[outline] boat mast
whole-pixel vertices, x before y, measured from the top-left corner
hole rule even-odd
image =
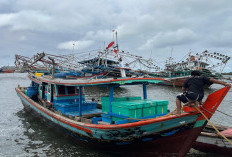
[[[50,57],[48,57],[52,62],[52,79],[54,79],[55,69],[55,63],[54,58]]]
[[[119,50],[118,41],[117,34],[117,30],[115,33],[116,38],[115,36],[116,40],[116,47],[118,53]]]

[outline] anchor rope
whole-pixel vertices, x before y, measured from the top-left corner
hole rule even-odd
[[[195,108],[196,109],[197,109],[208,122],[215,130],[218,134],[219,135],[225,139],[227,142],[228,140],[228,144],[229,142],[232,146],[232,142],[230,140],[220,133],[220,132],[211,122],[206,116],[198,107],[194,106]]]

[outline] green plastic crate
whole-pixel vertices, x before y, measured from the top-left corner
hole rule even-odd
[[[109,112],[109,97],[101,97],[102,105],[102,112]]]
[[[156,115],[156,101],[154,100],[144,100],[143,111],[143,116],[141,117],[151,116]]]
[[[133,101],[143,103],[142,112],[142,116],[140,117],[153,116],[151,115],[156,115],[156,100],[146,99],[142,100],[135,100]]]
[[[167,113],[168,101],[166,100],[156,100],[156,114],[166,114]]]
[[[109,112],[109,97],[101,97],[102,105],[102,112]],[[113,100],[113,102],[125,101],[136,100],[141,100],[141,97],[114,97]]]
[[[135,102],[125,101],[122,101],[118,102],[112,102],[112,111],[113,113],[125,116],[128,116],[130,118],[137,118],[142,117],[142,111],[143,103],[141,102],[137,102],[133,101]],[[114,121],[122,120],[124,118],[114,117],[111,119]]]
[[[109,97],[101,97],[102,105],[102,112],[109,112]],[[113,101],[126,101],[127,100],[126,97],[115,97],[114,96]]]
[[[141,100],[141,97],[126,97],[128,101],[135,100]]]
[[[127,101],[127,97],[115,97],[114,96],[113,101]]]

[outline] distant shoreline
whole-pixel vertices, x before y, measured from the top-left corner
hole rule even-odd
[[[229,73],[222,73],[222,75],[232,75],[232,72],[227,72]]]

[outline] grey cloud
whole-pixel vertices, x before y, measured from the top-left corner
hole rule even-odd
[[[82,40],[80,41],[69,41],[63,42],[58,44],[57,48],[59,49],[72,50],[75,48],[77,48],[79,50],[83,50],[91,46],[94,42],[95,41],[87,40]]]
[[[37,31],[40,30],[40,31],[47,30],[47,29],[52,30],[48,28],[51,27],[47,24],[51,22],[51,17],[48,16],[40,12],[36,11],[22,11],[17,13],[3,14],[0,15],[0,26],[9,26],[9,29],[14,31],[27,30]]]
[[[219,33],[215,33],[211,35],[209,35],[209,45],[216,47],[231,47],[232,43],[232,31],[223,31]]]
[[[196,41],[197,37],[197,35],[192,31],[188,29],[184,28],[182,29],[178,29],[177,31],[173,32],[161,32],[157,34],[150,39],[147,40],[145,44],[140,47],[139,49],[144,50],[155,47],[161,48],[162,47],[172,46],[179,45],[183,45],[191,43]]]
[[[0,0],[0,29],[1,37],[0,44],[1,54],[10,54],[12,60],[14,53],[20,52],[25,55],[30,55],[42,51],[53,53],[71,53],[70,42],[72,47],[72,41],[77,41],[79,50],[104,48],[104,42],[107,44],[112,41],[112,29],[117,30],[120,49],[144,56],[150,56],[150,52],[153,51],[153,57],[164,61],[170,54],[171,49],[173,48],[176,56],[180,58],[190,50],[202,52],[206,49],[218,50],[222,53],[227,52],[231,49],[231,37],[232,19],[231,0],[225,0],[216,1],[208,0],[203,1],[197,0],[191,0],[187,1],[183,0],[146,0],[142,1],[138,0],[126,0],[122,1],[104,0],[93,1],[73,0],[60,1],[54,0]]]

